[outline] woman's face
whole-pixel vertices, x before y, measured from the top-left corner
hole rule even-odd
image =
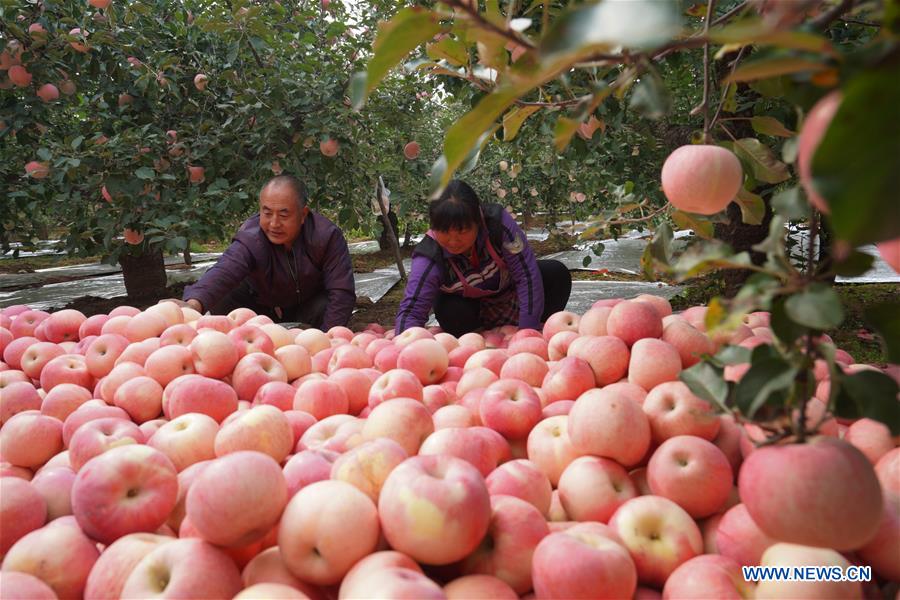
[[[452,229],[445,231],[434,231],[434,236],[439,245],[452,254],[465,254],[469,252],[474,245],[478,232],[478,227],[474,224],[462,229]]]

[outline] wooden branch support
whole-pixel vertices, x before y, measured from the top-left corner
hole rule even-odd
[[[385,195],[385,188],[383,180],[379,175],[376,185],[376,200],[378,204],[383,225],[389,241],[394,253],[401,280],[405,280],[407,277],[404,267],[397,237],[389,218],[389,209]]]

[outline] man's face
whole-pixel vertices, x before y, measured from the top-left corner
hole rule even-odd
[[[286,185],[279,185],[265,187],[260,195],[259,205],[260,219],[260,227],[273,244],[290,247],[299,234],[302,225],[309,211],[308,207],[300,209],[292,189]]]

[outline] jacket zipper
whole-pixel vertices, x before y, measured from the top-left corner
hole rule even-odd
[[[296,270],[296,259],[294,251],[292,246],[289,251],[288,264],[288,268],[293,280],[294,281],[298,304],[299,304],[301,298],[300,295],[300,290],[298,278]]]

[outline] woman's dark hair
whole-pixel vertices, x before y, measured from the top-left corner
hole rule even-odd
[[[430,227],[437,231],[444,231],[464,229],[481,223],[481,210],[479,198],[474,190],[466,183],[460,180],[454,179],[447,186],[439,198],[431,202],[429,208]]]

